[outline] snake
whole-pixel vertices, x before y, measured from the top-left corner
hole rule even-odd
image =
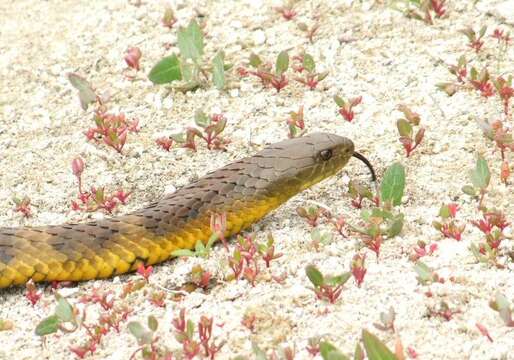
[[[333,134],[320,132],[286,140],[270,145],[252,156],[241,159],[209,173],[195,181],[135,212],[94,221],[32,227],[0,227],[0,288],[22,285],[28,282],[79,281],[108,278],[117,275],[135,271],[142,265],[147,266],[163,262],[173,257],[173,251],[181,249],[193,249],[199,240],[206,244],[214,231],[211,222],[213,214],[223,214],[226,219],[223,236],[228,238],[248,228],[292,197],[315,184],[338,173],[353,156],[365,163],[371,171],[373,181],[376,177],[373,168],[366,158],[354,150],[354,143],[348,138]]]

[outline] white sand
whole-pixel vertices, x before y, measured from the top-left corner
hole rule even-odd
[[[316,252],[309,247],[309,228],[294,212],[310,200],[322,202],[355,224],[359,216],[345,192],[349,177],[366,181],[369,173],[361,163],[353,160],[341,174],[301,194],[255,226],[260,242],[270,230],[284,256],[272,262],[273,275],[288,274],[283,285],[262,278],[254,288],[245,281],[219,283],[207,295],[198,290],[177,303],[167,298],[165,310],[151,305],[142,291],[125,301],[135,309],[129,320],[145,320],[152,313],[160,320],[160,344],[175,350],[180,348],[171,334],[171,320],[182,306],[195,321],[202,315],[215,316],[215,337],[227,341],[218,358],[231,358],[239,354],[251,356],[251,339],[265,350],[294,346],[298,359],[310,358],[305,348],[309,337],[324,336],[346,353],[351,353],[363,327],[369,329],[393,347],[394,336],[371,326],[392,305],[397,313],[396,327],[405,347],[412,346],[422,359],[514,359],[514,329],[507,328],[487,303],[498,290],[514,301],[513,265],[503,270],[476,264],[468,246],[481,240],[481,234],[469,224],[461,242],[445,240],[430,226],[443,202],[455,201],[461,205],[460,220],[477,219],[476,204],[459,190],[468,182],[464,172],[473,166],[476,152],[486,155],[494,176],[486,202],[503,210],[513,221],[514,207],[512,188],[499,184],[499,153],[484,139],[474,119],[496,119],[502,108],[496,99],[485,100],[475,93],[458,93],[451,98],[437,91],[434,84],[451,79],[444,63],[454,63],[461,54],[474,58],[459,30],[469,25],[497,27],[504,21],[512,27],[514,20],[507,1],[481,0],[475,9],[470,1],[457,1],[449,8],[449,17],[428,26],[377,3],[352,1],[299,1],[297,19],[311,23],[313,14],[321,15],[321,28],[312,45],[292,22],[285,21],[271,8],[280,4],[272,1],[178,1],[172,5],[182,26],[197,12],[206,15],[206,50],[208,58],[223,47],[229,60],[240,66],[253,51],[273,60],[278,52],[289,48],[292,55],[306,49],[317,61],[319,69],[331,72],[319,89],[311,92],[294,82],[278,95],[252,78],[240,80],[239,89],[224,93],[213,89],[167,96],[164,86],[152,86],[145,76],[159,59],[170,52],[162,44],[176,42],[176,28],[168,32],[160,23],[164,3],[148,0],[140,7],[130,6],[126,0],[100,1],[5,1],[0,3],[0,226],[56,224],[84,218],[70,211],[70,202],[76,195],[76,183],[69,164],[78,154],[86,160],[85,183],[115,189],[121,187],[135,194],[121,211],[130,212],[210,171],[286,137],[288,113],[303,104],[308,131],[329,131],[354,139],[357,148],[371,159],[380,173],[393,161],[401,161],[407,168],[407,191],[402,208],[407,220],[402,235],[383,244],[380,262],[369,252],[368,271],[362,289],[349,282],[339,302],[332,306],[316,300],[304,272],[305,264],[314,263],[326,274],[347,271],[359,237],[336,241]],[[84,331],[47,338],[46,347],[34,331],[36,325],[53,311],[56,302],[48,289],[34,308],[24,298],[24,288],[0,291],[0,319],[14,321],[14,330],[0,332],[0,359],[72,359],[68,347],[84,339]],[[111,93],[110,109],[140,119],[141,133],[129,135],[124,157],[110,149],[87,142],[83,133],[91,124],[91,110],[84,114],[66,77],[68,71],[85,75],[99,91]],[[202,107],[207,113],[224,112],[229,122],[227,131],[232,141],[227,152],[208,151],[203,147],[195,154],[182,149],[167,153],[155,146],[155,138],[175,132],[192,123],[194,111]],[[228,272],[225,249],[217,246],[209,260],[190,259],[169,262],[155,269],[150,289],[173,288],[184,283],[194,263],[213,271],[219,280]],[[402,102],[420,114],[427,137],[409,160],[405,158],[394,123],[401,114],[394,109]],[[423,260],[445,278],[454,276],[457,281],[421,287],[407,255],[418,240],[438,242],[439,251]],[[91,358],[127,359],[138,346],[123,324],[121,334],[109,333]],[[120,293],[124,283],[139,276],[133,274],[112,280],[87,282],[63,291],[72,303],[95,287]],[[364,96],[353,124],[338,116],[332,95]],[[125,49],[137,45],[143,53],[142,70],[135,82],[123,77]],[[460,312],[450,321],[427,317],[427,308],[443,300]],[[13,211],[12,195],[28,195],[32,201],[34,216],[26,221]],[[481,62],[496,66],[496,41],[488,38]],[[244,314],[255,312],[258,319],[254,335],[240,323]],[[506,74],[514,73],[514,53],[512,45],[501,67]],[[487,327],[495,343],[491,343],[477,331],[476,321]],[[505,240],[505,247],[512,248],[512,240]],[[434,298],[423,295],[430,288]],[[340,37],[353,40],[340,44]],[[91,306],[91,319],[98,309]]]

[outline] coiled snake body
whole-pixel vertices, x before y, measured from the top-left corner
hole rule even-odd
[[[353,155],[364,160],[354,149],[352,140],[327,133],[314,133],[303,137],[279,142],[250,157],[242,159],[210,173],[189,185],[139,211],[125,215],[87,223],[72,223],[55,226],[8,228],[0,228],[0,288],[23,284],[31,279],[36,282],[45,281],[74,281],[104,278],[136,270],[140,264],[155,264],[168,259],[175,249],[192,249],[198,240],[206,242],[211,235],[210,222],[212,213],[226,213],[227,221],[226,236],[230,236],[246,228],[302,190],[338,172]]]

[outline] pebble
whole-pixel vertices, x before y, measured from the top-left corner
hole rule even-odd
[[[266,37],[265,32],[259,29],[253,32],[252,38],[255,45],[260,45],[264,44],[266,40]]]

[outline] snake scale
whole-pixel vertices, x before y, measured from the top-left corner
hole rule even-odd
[[[211,237],[210,220],[213,213],[225,213],[227,217],[226,237],[231,236],[250,226],[293,196],[314,184],[337,173],[354,156],[365,162],[375,177],[372,167],[363,156],[355,152],[353,142],[347,138],[325,133],[313,133],[302,137],[278,142],[251,156],[232,163],[208,174],[196,181],[138,211],[129,214],[91,222],[36,227],[0,228],[0,288],[24,284],[31,279],[35,282],[50,281],[77,281],[104,278],[136,270],[141,263],[146,265],[155,264],[169,259],[174,249],[192,249],[198,240],[205,242]]]

